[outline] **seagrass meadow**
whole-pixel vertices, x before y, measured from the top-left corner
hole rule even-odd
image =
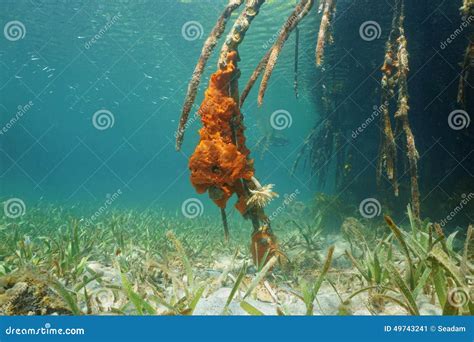
[[[0,5],[0,151],[0,315],[474,315],[474,136],[472,127],[474,46],[473,42],[474,0],[288,0],[159,0],[81,1],[5,0]]]

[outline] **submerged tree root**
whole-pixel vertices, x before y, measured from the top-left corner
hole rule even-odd
[[[279,56],[286,41],[291,33],[302,19],[308,14],[312,7],[314,2],[313,0],[302,0],[296,7],[280,30],[280,33],[274,44],[271,48],[268,58],[264,57],[266,61],[264,68],[262,79],[259,90],[257,101],[260,106],[263,102],[263,100],[268,84],[270,78]]]
[[[242,4],[243,0],[229,0],[228,4],[221,15],[203,46],[201,54],[190,81],[184,103],[176,136],[176,149],[180,150],[184,137],[185,129],[192,106],[195,100],[200,80],[206,64],[219,39],[225,30],[226,24],[232,13]]]
[[[329,31],[331,25],[331,21],[335,14],[336,4],[337,0],[324,0],[321,3],[320,8],[323,12],[318,37],[315,54],[316,56],[316,65],[321,66],[323,62],[324,53],[325,45],[330,42],[331,38]]]
[[[408,113],[409,111],[407,77],[409,70],[409,57],[407,49],[407,42],[404,31],[404,0],[397,0],[395,6],[391,32],[388,40],[386,44],[386,50],[384,63],[382,69],[383,74],[382,81],[382,117],[380,151],[377,174],[379,181],[382,174],[382,169],[384,169],[393,187],[395,195],[398,196],[398,184],[396,172],[397,157],[395,140],[398,134],[394,135],[391,126],[391,120],[389,114],[389,103],[397,90],[397,109],[394,115],[394,119],[399,122],[406,139],[406,149],[409,166],[411,189],[411,201],[414,217],[420,219],[420,198],[418,180],[418,163],[419,155],[416,148],[414,135],[409,124]],[[397,31],[398,36],[394,35]]]

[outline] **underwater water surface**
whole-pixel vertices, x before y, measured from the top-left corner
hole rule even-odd
[[[189,161],[200,139],[201,122],[198,110],[213,73],[218,70],[219,51],[245,3],[231,15],[223,35],[206,64],[186,129],[183,146],[178,152],[175,147],[178,124],[189,83],[204,44],[228,1],[215,0],[1,1],[0,24],[4,29],[0,41],[0,200],[4,203],[0,227],[0,314],[266,314],[271,315],[320,314],[466,314],[473,315],[473,291],[474,143],[470,118],[472,82],[466,75],[465,104],[455,101],[473,16],[469,8],[461,17],[458,4],[426,0],[403,6],[409,64],[407,87],[392,94],[389,105],[383,102],[382,70],[400,70],[404,57],[395,53],[387,62],[386,43],[392,36],[392,16],[396,17],[401,1],[339,0],[334,6],[321,65],[315,64],[315,51],[322,18],[331,1],[317,2],[290,34],[279,55],[261,106],[257,100],[259,80],[241,108],[246,140],[258,182],[274,191],[278,197],[257,185],[250,189],[264,194],[264,216],[243,215],[234,207],[238,197],[231,197],[224,212],[206,194],[198,194],[190,179]],[[263,4],[239,46],[239,88],[241,92],[264,55],[275,45],[298,1],[273,0]],[[394,197],[388,172],[377,181],[378,169],[390,163],[379,148],[385,107],[395,114],[407,89],[409,120],[417,146],[417,170],[420,216],[413,202],[413,169],[403,120],[395,124],[399,195]],[[18,284],[26,284],[34,298],[26,297]],[[223,226],[228,226],[230,240],[225,239]],[[467,51],[464,66],[473,62]]]

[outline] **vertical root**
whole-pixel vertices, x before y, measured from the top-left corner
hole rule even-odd
[[[183,143],[186,126],[192,106],[195,100],[200,80],[206,64],[219,39],[224,31],[227,22],[234,10],[240,6],[243,0],[229,0],[228,4],[224,10],[204,44],[197,64],[194,71],[190,82],[188,88],[181,114],[178,129],[176,133],[176,149],[180,150]]]
[[[336,5],[336,0],[324,0],[320,5],[323,9],[323,13],[320,26],[316,48],[315,54],[316,58],[316,65],[321,66],[323,61],[325,45],[329,40],[329,30],[332,18],[334,16]]]
[[[263,102],[264,95],[268,85],[268,83],[280,53],[291,32],[292,32],[301,20],[307,15],[311,8],[314,2],[313,0],[302,0],[296,7],[283,26],[280,30],[280,34],[274,44],[270,50],[270,54],[267,61],[260,86],[258,94],[258,103],[260,106]]]
[[[457,97],[457,102],[465,108],[466,104],[466,99],[465,90],[466,84],[468,80],[470,72],[470,68],[474,63],[474,42],[470,42],[466,49],[462,66],[462,70],[460,75],[459,82]]]
[[[408,117],[409,107],[408,103],[409,97],[408,92],[407,77],[409,70],[409,57],[407,49],[407,41],[404,32],[404,0],[396,0],[392,24],[392,28],[386,46],[385,60],[382,69],[383,74],[382,81],[382,124],[380,152],[377,174],[379,180],[384,168],[388,178],[391,182],[396,196],[398,195],[398,184],[396,172],[397,155],[395,138],[399,129],[401,129],[406,139],[406,145],[407,157],[409,165],[411,193],[411,201],[414,217],[419,219],[420,215],[420,199],[418,179],[418,163],[419,155],[415,143],[415,138],[410,126]],[[398,90],[397,105],[397,109],[394,115],[396,122],[396,130],[394,135],[392,128],[389,107],[389,102]]]
[[[294,66],[294,87],[295,97],[298,98],[298,68],[299,48],[299,29],[297,26],[295,29],[295,47]]]
[[[227,55],[232,51],[237,51],[240,44],[243,40],[247,31],[249,28],[253,20],[258,14],[260,8],[265,2],[265,0],[247,0],[245,8],[236,20],[232,28],[226,38],[221,50],[218,63],[218,67],[222,68],[226,63],[227,59]]]
[[[229,241],[229,237],[230,237],[228,225],[227,216],[224,208],[221,208],[221,216],[223,224],[224,230],[224,234],[225,242],[228,243]]]

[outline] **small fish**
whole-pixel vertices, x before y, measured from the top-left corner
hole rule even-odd
[[[285,136],[281,135],[273,135],[270,142],[272,146],[279,147],[287,146],[290,142]]]
[[[147,78],[152,79],[153,77],[145,73],[144,74],[145,78]]]

